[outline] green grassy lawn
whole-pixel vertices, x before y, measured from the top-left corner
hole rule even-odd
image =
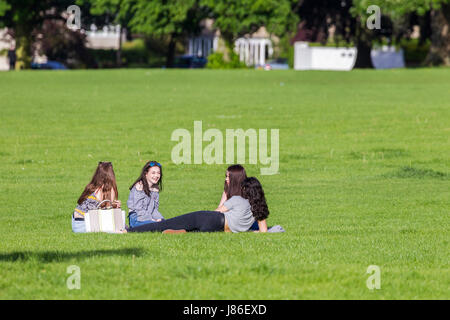
[[[429,69],[337,72],[170,70],[142,70],[0,72],[0,299],[409,299],[449,299],[450,117],[450,69]],[[175,165],[171,160],[171,133],[178,128],[187,128],[192,134],[194,119],[203,121],[203,129],[279,129],[280,174],[260,176],[260,165],[245,165],[248,174],[257,176],[263,184],[270,211],[269,225],[281,224],[287,233],[275,234],[255,234],[195,233],[176,235],[148,234],[72,234],[70,218],[79,196],[91,177],[98,161],[112,161],[118,182],[119,196],[125,207],[130,186],[147,160],[158,160],[163,164],[164,189],[160,196],[160,210],[167,219],[190,211],[215,209],[220,199],[227,165]],[[378,265],[381,271],[381,290],[369,290],[366,286],[368,265]],[[70,264],[81,268],[81,290],[67,290],[66,281]]]

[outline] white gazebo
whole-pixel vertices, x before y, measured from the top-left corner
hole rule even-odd
[[[244,62],[248,65],[264,65],[266,61],[266,57],[272,57],[273,53],[272,41],[268,38],[240,38],[235,41],[235,52],[240,56],[240,61]]]

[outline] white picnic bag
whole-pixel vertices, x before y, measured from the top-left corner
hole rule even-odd
[[[125,228],[125,212],[118,208],[114,209],[111,206],[103,209],[99,207],[105,202],[109,202],[112,204],[110,200],[105,200],[100,202],[96,210],[89,210],[85,215],[85,222],[86,232],[98,232],[115,233]]]

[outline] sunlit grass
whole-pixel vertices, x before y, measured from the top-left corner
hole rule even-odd
[[[446,69],[333,72],[170,70],[130,70],[0,73],[0,299],[76,299],[80,298],[127,299],[447,299],[449,283],[450,109],[450,71]],[[128,189],[148,159],[163,163],[164,189],[161,195],[161,212],[167,218],[191,211],[215,209],[220,199],[226,165],[175,165],[171,160],[171,132],[183,127],[192,133],[195,119],[201,121],[204,129],[280,129],[280,173],[261,177],[259,169],[265,165],[245,165],[249,175],[257,176],[263,184],[270,209],[269,225],[281,224],[287,231],[282,234],[206,234],[194,233],[182,235],[140,234],[113,235],[101,234],[72,234],[70,218],[77,199],[90,178],[98,161],[112,161],[118,182],[119,198],[126,204]],[[67,268],[70,264],[81,267],[81,290],[67,290]],[[378,265],[381,270],[381,289],[371,291],[366,286],[368,265]]]

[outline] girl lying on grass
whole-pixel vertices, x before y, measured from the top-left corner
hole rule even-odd
[[[73,232],[80,233],[86,232],[85,226],[84,215],[90,210],[95,210],[102,201],[109,200],[114,208],[120,208],[121,203],[118,199],[117,201],[118,195],[116,180],[112,164],[111,162],[99,162],[95,172],[89,184],[85,188],[78,200],[78,204],[75,209],[72,216],[72,228]],[[110,205],[107,201],[102,206]]]
[[[247,177],[244,167],[238,164],[234,164],[236,165],[229,166],[226,172],[225,179],[224,187],[224,191],[218,207],[215,211],[220,211],[219,208],[229,199],[234,196],[242,196],[241,185],[242,183]],[[267,224],[265,219],[260,221],[255,221],[253,225],[249,229],[255,231],[262,230],[267,230]]]
[[[242,195],[235,195],[227,200],[215,211],[198,211],[189,213],[160,222],[142,225],[137,227],[128,229],[128,232],[151,232],[180,233],[197,231],[202,232],[217,232],[222,231],[235,233],[248,231],[255,221],[263,221],[268,217],[269,213],[265,198],[264,192],[260,183],[255,177],[245,178],[241,185],[241,191]],[[260,232],[266,232],[267,228],[261,228]]]
[[[161,164],[155,161],[150,161],[145,164],[139,177],[132,185],[130,188],[130,192],[127,204],[129,211],[129,223],[130,227],[136,227],[144,224],[158,222],[165,219],[159,211],[159,192],[162,191],[162,168]]]

